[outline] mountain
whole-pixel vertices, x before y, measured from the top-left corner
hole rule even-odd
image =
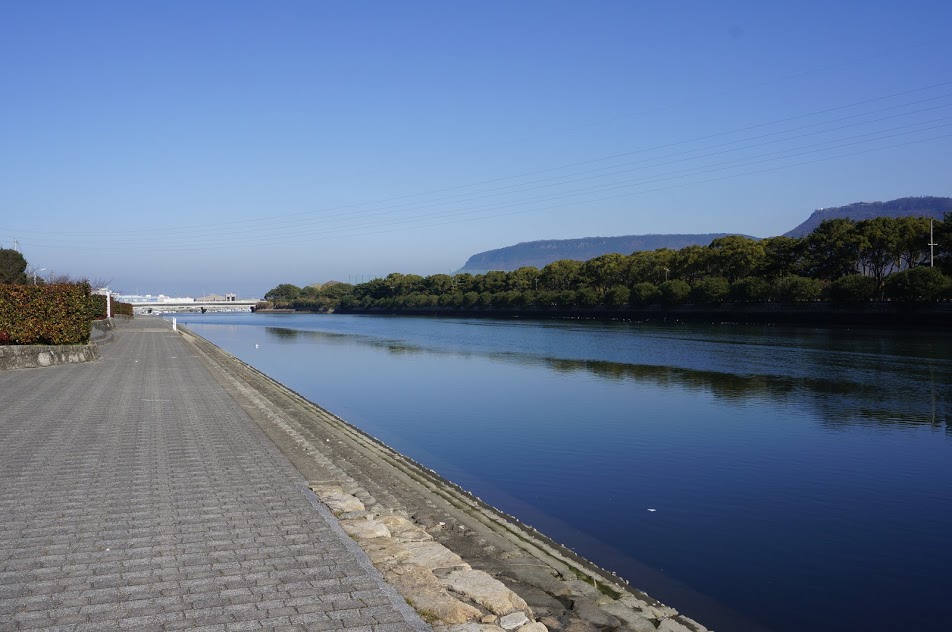
[[[592,237],[573,239],[532,241],[483,252],[472,255],[458,272],[483,273],[490,270],[509,271],[525,266],[532,266],[540,269],[549,263],[563,259],[584,261],[608,253],[630,254],[635,251],[652,250],[663,248],[678,249],[691,245],[709,245],[714,239],[735,233],[717,233],[713,234],[655,234],[612,237]],[[885,202],[859,202],[844,206],[818,209],[805,221],[783,236],[802,237],[808,235],[824,220],[839,218],[848,218],[857,221],[882,216],[889,217],[922,216],[942,220],[946,213],[952,213],[952,198],[923,196],[902,198]]]
[[[630,254],[635,251],[652,250],[663,248],[679,249],[690,245],[709,245],[714,239],[732,234],[733,233],[717,233],[715,234],[663,234],[633,235],[613,237],[592,237],[573,239],[532,241],[478,253],[470,257],[459,272],[482,273],[490,270],[509,271],[525,266],[532,266],[540,269],[549,263],[559,260],[568,259],[583,261],[608,253]]]
[[[885,202],[860,202],[843,206],[818,209],[805,221],[792,230],[783,235],[790,237],[803,237],[809,234],[823,221],[832,219],[847,218],[856,221],[878,217],[901,217],[912,216],[931,217],[941,221],[945,213],[952,212],[952,198],[942,197],[907,197]]]

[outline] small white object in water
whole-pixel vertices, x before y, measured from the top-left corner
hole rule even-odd
[[[257,342],[254,346],[256,349],[259,348],[259,344]]]
[[[648,508],[647,511],[651,512],[655,512],[658,511],[654,508]]]

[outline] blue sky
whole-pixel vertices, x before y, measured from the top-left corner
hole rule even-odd
[[[952,195],[952,38],[952,4],[945,2],[183,2],[4,3],[0,8],[0,246],[11,247],[15,238],[33,267],[109,281],[116,290],[174,294],[236,291],[243,296],[259,295],[280,282],[352,281],[394,271],[423,274],[454,271],[476,252],[537,239],[629,234],[735,232],[764,237],[788,231],[819,207],[916,195]]]

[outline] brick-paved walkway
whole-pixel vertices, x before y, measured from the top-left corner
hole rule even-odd
[[[102,346],[102,362],[0,372],[0,630],[50,629],[73,630],[258,630],[359,630],[367,632],[420,632],[428,628],[382,579],[305,486],[300,475],[218,383],[178,335],[157,319],[143,318],[119,326],[114,341]]]

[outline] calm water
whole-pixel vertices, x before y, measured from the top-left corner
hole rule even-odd
[[[933,333],[587,322],[538,322],[309,315],[208,314],[180,317],[191,329],[392,446],[710,626],[722,630],[946,630],[952,615],[952,545],[952,335]]]

